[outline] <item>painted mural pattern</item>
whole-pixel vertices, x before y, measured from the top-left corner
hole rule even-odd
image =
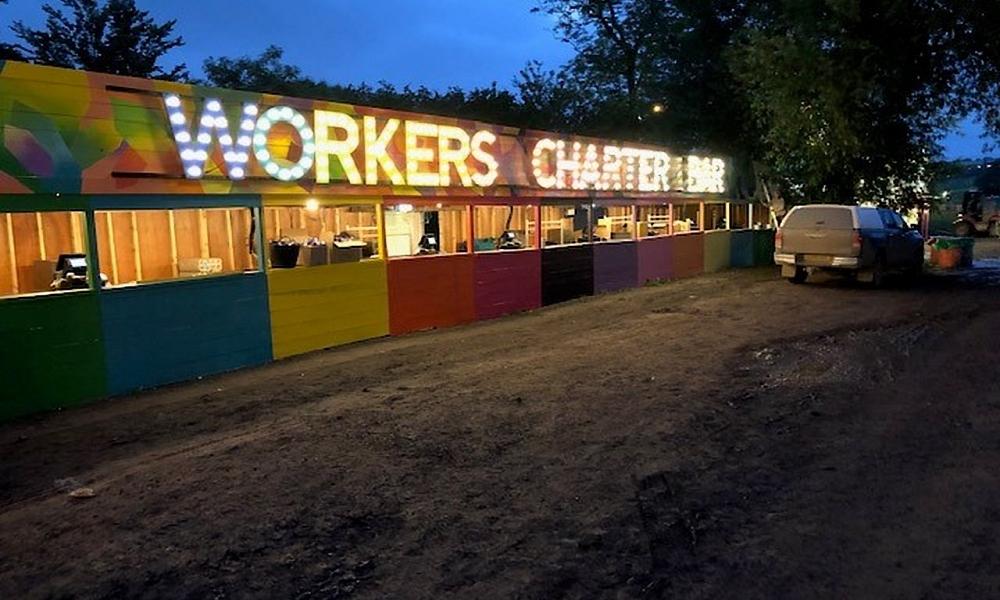
[[[535,205],[552,211],[559,226],[586,190],[545,189],[528,181],[541,162],[536,151],[547,134],[447,118],[35,66],[16,62],[0,63],[0,294],[0,356],[12,374],[0,391],[0,420],[252,365],[356,341],[491,318],[581,296],[642,285],[648,280],[684,277],[729,266],[767,263],[774,242],[770,232],[749,230],[734,244],[729,231],[649,238],[617,244],[582,244],[508,252],[458,250],[450,255],[325,264],[308,268],[276,269],[253,257],[251,235],[260,249],[284,228],[315,233],[301,216],[293,228],[290,214],[301,214],[322,195],[324,205],[313,210],[341,230],[349,218],[372,238],[386,239],[381,215],[383,207],[465,210],[477,205]],[[177,144],[179,109],[185,123],[234,124],[256,136],[261,123],[240,118],[278,106],[289,107],[301,126],[268,127],[266,149],[290,165],[309,150],[301,124],[335,111],[347,121],[385,129],[392,120],[419,121],[423,131],[486,132],[497,177],[488,187],[427,187],[350,184],[343,156],[327,165],[330,184],[317,185],[312,175],[279,182],[258,160],[241,162],[226,157],[219,144],[198,143],[205,156],[183,158]],[[56,257],[65,252],[89,253],[91,271],[107,275],[109,287],[49,294]],[[707,190],[700,194],[621,192],[610,178],[597,180],[597,199],[610,206],[625,196],[626,216],[635,216],[631,205],[725,201]],[[406,183],[417,181],[408,160],[430,146],[445,155],[442,137],[426,134],[420,142],[405,134],[388,138],[383,155],[406,170]],[[181,261],[219,261],[219,277],[182,276]],[[372,130],[365,130],[364,149],[353,158],[368,184]],[[565,138],[551,142],[545,156],[553,159],[567,144],[614,144],[585,138]],[[666,158],[660,150],[621,147],[625,161]],[[467,167],[494,170],[492,163],[472,154],[448,163],[459,177],[463,159]],[[247,165],[246,177],[232,177],[233,165]],[[603,173],[592,160],[580,173]],[[365,207],[343,216],[332,207]],[[205,131],[185,126],[188,141]],[[252,214],[260,215],[260,227],[252,234]],[[385,158],[380,173],[393,180]],[[196,165],[199,178],[184,177]]]
[[[0,194],[226,194],[230,193],[395,196],[578,196],[587,193],[580,190],[544,190],[530,180],[532,160],[527,150],[548,134],[457,119],[410,114],[373,108],[76,71],[12,62],[0,63],[0,124],[4,138],[0,153]],[[186,179],[164,103],[164,94],[177,95],[189,120],[204,114],[205,98],[218,98],[230,123],[239,124],[243,107],[248,102],[260,107],[288,106],[310,117],[314,111],[336,111],[357,118],[372,116],[383,126],[388,119],[417,120],[437,126],[491,132],[496,138],[490,149],[498,164],[496,181],[489,187],[415,187],[391,184],[383,176],[377,185],[350,185],[339,162],[331,160],[331,183],[318,186],[311,175],[290,183],[274,180],[254,161],[245,179],[233,181],[226,177],[226,164],[218,144],[213,144],[202,179]],[[301,153],[303,143],[290,128],[272,130],[268,146],[291,157]],[[402,169],[406,162],[405,135],[399,134],[391,138],[387,152]],[[605,144],[613,141],[571,138],[586,143]],[[365,161],[359,150],[355,158],[363,174]],[[628,195],[640,198],[647,194],[636,192]]]

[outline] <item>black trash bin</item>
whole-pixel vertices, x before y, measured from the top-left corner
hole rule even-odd
[[[272,240],[270,243],[270,260],[272,268],[294,268],[297,263],[300,250],[300,244],[291,240]]]

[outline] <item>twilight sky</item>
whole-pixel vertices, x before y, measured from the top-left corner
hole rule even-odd
[[[187,43],[164,63],[185,62],[193,74],[200,77],[203,58],[210,56],[256,55],[270,43],[285,48],[285,59],[313,77],[339,83],[376,82],[383,79],[398,85],[409,83],[439,89],[454,85],[462,87],[484,86],[494,82],[507,87],[520,68],[534,58],[553,69],[570,58],[573,51],[552,34],[550,17],[529,12],[535,0],[286,0],[280,1],[244,0],[139,0],[139,5],[151,11],[158,20],[177,19],[177,30]],[[947,158],[983,156],[980,124],[968,120],[944,141]],[[18,19],[33,27],[44,22],[39,0],[11,0],[0,8],[0,40],[11,41],[12,35],[5,26]]]

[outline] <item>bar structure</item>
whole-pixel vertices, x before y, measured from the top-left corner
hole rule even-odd
[[[0,388],[0,420],[220,373],[350,343],[497,318],[579,298],[732,268],[770,264],[774,238],[765,208],[738,201],[729,193],[730,163],[722,157],[671,153],[668,149],[378,109],[113,76],[0,61],[0,118],[5,136],[0,155],[0,361],[5,385]]]

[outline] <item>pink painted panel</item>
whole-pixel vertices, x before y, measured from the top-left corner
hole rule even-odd
[[[638,284],[643,285],[650,281],[671,279],[673,275],[673,237],[657,237],[640,240],[638,244]]]
[[[541,285],[541,251],[533,250],[476,254],[474,268],[474,291],[476,318],[480,320],[494,318],[522,311],[532,310],[540,307],[542,302]]]

